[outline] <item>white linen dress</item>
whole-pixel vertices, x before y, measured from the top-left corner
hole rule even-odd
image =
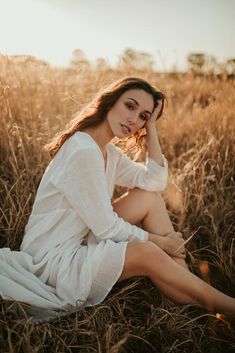
[[[26,226],[22,243],[19,251],[12,251],[8,248],[0,248],[0,294],[4,299],[20,301],[41,308],[69,310],[80,305],[89,306],[97,304],[104,300],[121,274],[123,269],[127,244],[131,241],[143,241],[147,239],[148,233],[144,230],[123,220],[113,210],[111,200],[115,184],[131,188],[137,187],[143,189],[153,191],[162,191],[167,186],[168,164],[163,154],[164,166],[160,165],[150,158],[146,157],[146,164],[135,162],[123,154],[122,150],[110,142],[106,145],[107,153],[107,164],[106,168],[101,150],[93,138],[88,133],[77,131],[63,145],[47,167],[39,185],[32,210]]]

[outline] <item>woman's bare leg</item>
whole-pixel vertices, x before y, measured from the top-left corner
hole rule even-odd
[[[125,262],[123,271],[118,281],[121,281],[127,278],[138,275],[149,277],[155,285],[157,287],[170,299],[181,304],[189,304],[202,307],[210,311],[218,311],[228,315],[228,316],[235,317],[235,299],[223,293],[211,286],[189,271],[187,271],[178,264],[167,254],[155,244],[149,241],[138,241],[134,242],[129,242],[127,246]]]
[[[165,202],[162,196],[159,192],[150,192],[142,189],[134,188],[123,195],[118,199],[113,202],[114,211],[118,212],[118,215],[130,223],[133,224],[141,223],[144,230],[149,232],[163,236],[175,230],[169,217],[168,212],[166,208]],[[172,257],[175,261],[188,270],[188,267],[184,259],[177,257]]]
[[[168,297],[174,301],[181,303],[190,304],[203,307],[209,310],[218,310],[230,316],[235,316],[235,299],[228,296],[222,293],[205,282],[190,272],[185,270],[186,264],[184,260],[174,257],[172,258],[155,244],[149,241],[145,242],[135,241],[137,242],[129,242],[127,246],[126,257],[123,271],[118,282],[130,277],[139,275],[148,276],[157,287]],[[133,224],[137,224],[142,222],[144,230],[164,236],[174,229],[173,228],[161,194],[137,189],[133,189],[113,202],[113,209],[124,219]]]

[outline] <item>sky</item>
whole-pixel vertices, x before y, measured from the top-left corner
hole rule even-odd
[[[171,70],[174,65],[179,70],[186,70],[186,59],[188,54],[194,52],[204,53],[215,56],[218,62],[223,62],[230,58],[235,58],[235,0],[0,0],[0,53],[6,55],[28,54],[47,61],[54,66],[67,66],[72,58],[73,49],[82,49],[89,60],[93,61],[97,58],[105,58],[110,65],[115,65],[122,52],[127,48],[132,48],[138,51],[145,51],[154,56],[156,69],[163,71]]]

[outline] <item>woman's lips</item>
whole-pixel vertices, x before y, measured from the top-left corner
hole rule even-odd
[[[122,130],[124,133],[130,133],[131,131],[131,129],[127,126],[124,124],[122,124],[120,123]]]

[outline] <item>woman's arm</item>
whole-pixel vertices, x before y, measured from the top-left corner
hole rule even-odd
[[[148,157],[152,159],[161,166],[163,167],[164,165],[161,149],[159,141],[155,124],[152,124],[147,127],[146,128],[147,135],[146,138],[147,145]]]
[[[161,166],[164,166],[164,162],[163,160],[162,153],[157,133],[156,126],[156,120],[160,111],[162,107],[162,101],[160,100],[154,111],[151,116],[147,122],[145,126],[147,134],[146,138],[148,154],[148,157],[152,159]]]
[[[142,163],[133,161],[129,156],[123,154],[120,148],[116,146],[114,146],[116,150],[119,160],[117,164],[115,175],[115,184],[118,185],[130,188],[131,189],[137,187],[144,190],[153,191],[163,191],[167,185],[168,173],[168,163],[166,158],[162,155],[164,166],[159,165],[155,160],[147,156],[146,161],[146,166]]]

